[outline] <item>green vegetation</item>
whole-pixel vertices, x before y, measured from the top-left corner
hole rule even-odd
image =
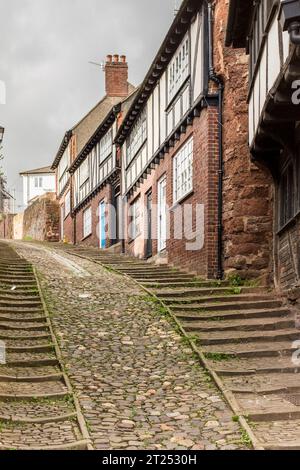
[[[233,359],[235,359],[235,357],[236,356],[227,354],[221,353],[205,353],[205,358],[209,360],[218,361],[227,361]]]

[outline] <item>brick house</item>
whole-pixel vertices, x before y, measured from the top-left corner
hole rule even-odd
[[[225,28],[228,12],[228,2],[221,0],[210,2],[184,0],[116,136],[116,142],[122,153],[122,196],[126,203],[124,222],[127,227],[125,246],[126,253],[142,258],[147,258],[160,262],[166,261],[209,278],[221,278],[223,274],[238,273],[243,277],[269,277],[271,267],[269,250],[271,221],[271,186],[269,176],[250,162],[247,140],[247,58],[243,51],[235,51],[225,48]]]
[[[97,231],[99,223],[99,201],[107,203],[118,201],[119,181],[118,161],[116,150],[113,146],[113,140],[123,109],[126,109],[126,102],[130,100],[130,95],[134,92],[134,88],[128,81],[128,66],[125,56],[108,56],[105,68],[105,81],[106,93],[102,100],[76,125],[66,133],[55,158],[52,168],[56,170],[56,181],[57,193],[60,204],[60,239],[72,243],[85,243],[90,245],[99,246],[99,239]],[[102,215],[102,224],[104,218],[104,228],[106,227],[108,215],[101,205]],[[103,248],[107,245],[101,241],[101,247]]]
[[[249,56],[250,70],[248,105],[249,143],[252,161],[259,167],[265,168],[271,179],[274,197],[272,207],[273,224],[270,233],[269,257],[273,257],[273,269],[275,286],[284,290],[300,284],[300,248],[299,237],[300,221],[299,217],[300,205],[299,123],[300,119],[299,81],[300,73],[300,2],[293,0],[285,0],[281,2],[266,0],[256,2],[241,0],[231,0],[226,42],[232,48],[245,48]]]

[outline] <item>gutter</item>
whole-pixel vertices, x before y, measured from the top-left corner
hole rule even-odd
[[[209,48],[209,79],[218,86],[218,226],[217,259],[217,275],[218,279],[222,280],[224,275],[223,266],[223,176],[224,172],[223,155],[223,98],[224,86],[222,78],[216,74],[214,67],[213,54],[214,49],[213,38],[213,26],[214,22],[213,13],[213,6],[211,0],[208,3],[208,26]]]

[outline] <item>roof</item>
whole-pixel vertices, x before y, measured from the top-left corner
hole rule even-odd
[[[21,176],[31,175],[44,174],[48,174],[46,173],[53,174],[54,172],[54,171],[51,166],[46,166],[48,167],[44,167],[36,169],[21,172],[20,175]]]
[[[108,113],[105,117],[100,123],[93,134],[87,142],[70,167],[69,170],[72,173],[78,168],[95,145],[107,132],[115,120],[117,114],[121,111],[126,114],[138,89],[137,88],[127,97],[122,100],[119,99],[118,103],[112,107],[110,109]]]
[[[113,108],[116,105],[122,101],[122,98],[118,97],[112,97],[105,95],[83,118],[68,131],[66,133],[62,141],[53,163],[52,165],[52,169],[56,169],[64,152],[68,145],[73,134],[76,135],[77,153],[77,157],[81,152],[87,143],[93,136],[99,126],[99,123],[102,123]],[[128,83],[129,91],[130,94],[136,89],[132,84]]]
[[[117,143],[121,144],[123,143],[137,116],[138,116],[155,87],[157,83],[167,68],[173,56],[183,39],[190,25],[192,18],[199,9],[203,2],[200,0],[183,0],[182,4],[154,60],[151,65],[149,70],[123,122],[115,139]]]
[[[245,48],[247,45],[247,40],[249,33],[252,20],[252,14],[255,7],[255,2],[252,0],[230,0],[229,9],[228,21],[227,26],[226,39],[225,43],[227,47],[231,46],[235,48]]]

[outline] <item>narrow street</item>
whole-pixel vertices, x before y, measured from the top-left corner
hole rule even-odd
[[[214,450],[247,449],[248,437],[242,432],[229,407],[193,353],[189,345],[180,335],[156,305],[135,282],[91,262],[71,255],[52,245],[50,251],[41,244],[12,242],[19,255],[25,258],[36,267],[51,319],[51,323],[62,353],[62,361],[79,403],[93,447],[97,449],[131,449]],[[43,435],[35,433],[42,441]],[[14,448],[14,441],[9,445]]]

